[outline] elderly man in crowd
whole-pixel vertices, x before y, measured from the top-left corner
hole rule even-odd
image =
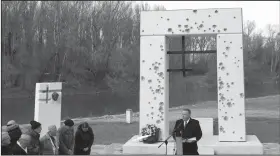
[[[18,124],[13,120],[12,120],[8,122],[7,125],[7,131],[11,139],[11,144],[12,146],[15,145],[21,136],[22,134],[21,130]]]
[[[17,143],[22,134],[22,132],[18,124],[13,120],[12,120],[7,123],[7,127],[6,129],[8,133],[10,138],[10,143],[11,141],[10,146],[11,149],[13,152],[15,147],[16,149]]]
[[[16,146],[14,147],[12,153],[13,151],[13,155],[29,155],[28,151],[27,149],[29,145],[30,147],[31,139],[32,139],[30,135],[24,134],[22,134],[20,138],[17,142]]]
[[[48,127],[48,131],[46,135],[43,136],[40,140],[41,151],[43,155],[58,155],[58,150],[57,141],[55,137],[56,137],[57,129],[55,125],[52,125]]]

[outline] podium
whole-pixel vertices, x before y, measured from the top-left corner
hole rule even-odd
[[[183,150],[182,137],[176,137],[176,141],[175,139],[176,143],[176,155],[183,155]]]

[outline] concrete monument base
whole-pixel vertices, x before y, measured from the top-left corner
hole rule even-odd
[[[164,143],[159,149],[158,146],[163,143],[161,142],[160,142],[153,144],[144,144],[143,142],[135,141],[135,139],[139,136],[135,135],[137,136],[134,136],[128,141],[123,145],[123,154],[165,154],[166,152],[166,146]],[[175,153],[176,145],[173,139],[174,138],[170,138],[168,142],[167,149],[167,154],[170,155],[174,155]],[[200,155],[214,155],[214,150],[211,148],[202,146],[201,148],[200,146],[198,151]]]
[[[206,138],[198,142],[198,147],[206,147],[214,149],[215,155],[234,154],[243,154],[258,155],[262,155],[263,153],[263,145],[255,135],[246,135],[246,142],[219,142],[218,140],[218,136],[216,135],[212,136],[209,136]]]
[[[198,142],[198,151],[200,155],[214,155],[235,154],[250,154],[255,155],[253,154],[262,155],[263,153],[263,146],[262,144],[255,135],[247,135],[246,142],[219,142],[218,140],[218,136],[216,135],[214,136],[208,136]],[[162,145],[159,149],[158,147],[161,143],[161,142],[153,144],[145,144],[142,142],[136,141],[134,140],[138,137],[137,136],[133,136],[130,140],[123,145],[123,154],[165,154],[165,145]],[[175,148],[176,150],[175,143],[173,139],[174,138],[170,138],[167,148],[167,155],[171,155],[175,154]]]

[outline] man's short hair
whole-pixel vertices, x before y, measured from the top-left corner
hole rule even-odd
[[[48,131],[52,132],[53,130],[54,132],[57,131],[56,125],[51,125],[49,126],[48,127]]]
[[[189,113],[190,114],[191,114],[191,110],[186,108],[182,110],[184,111],[188,111]]]
[[[30,135],[26,134],[22,134],[18,141],[23,145],[28,146],[30,143],[32,139]]]

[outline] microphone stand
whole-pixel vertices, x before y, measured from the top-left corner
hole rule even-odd
[[[167,156],[167,151],[168,139],[173,135],[171,135],[164,141],[159,141],[163,143],[159,145],[158,148],[159,148],[164,144],[165,144],[166,150],[165,149],[165,153]]]
[[[181,122],[172,132],[172,133],[166,140],[162,141],[159,142],[163,142],[157,147],[160,148],[164,143],[166,147],[165,155],[166,154],[167,156],[167,151],[168,139],[173,136],[173,133],[178,130],[178,129],[183,122]]]

